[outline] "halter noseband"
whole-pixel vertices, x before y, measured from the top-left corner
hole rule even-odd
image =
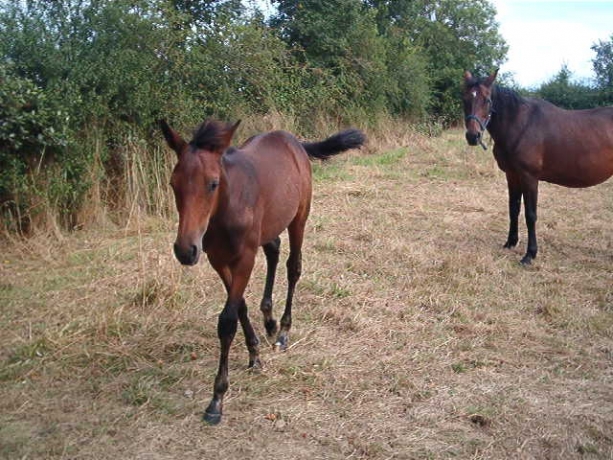
[[[486,102],[488,103],[489,107],[489,111],[487,117],[484,122],[480,118],[473,114],[468,115],[465,117],[465,121],[475,120],[478,124],[481,129],[481,133],[485,132],[488,125],[491,120],[492,114],[495,113],[492,106],[492,102],[491,98],[487,98]],[[483,142],[482,136],[479,136],[479,145],[485,150],[487,150],[487,146]]]

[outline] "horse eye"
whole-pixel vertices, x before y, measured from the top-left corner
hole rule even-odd
[[[207,188],[209,192],[211,192],[215,191],[219,185],[219,181],[217,180],[212,180],[208,183]]]

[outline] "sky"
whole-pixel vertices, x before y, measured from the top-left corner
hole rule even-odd
[[[613,0],[592,1],[518,0],[491,0],[498,12],[499,31],[509,46],[507,62],[501,66],[500,71],[513,74],[514,80],[523,87],[533,88],[549,80],[557,74],[565,63],[568,67],[574,80],[594,79],[591,60],[596,56],[590,47],[599,41],[610,41],[613,34]]]

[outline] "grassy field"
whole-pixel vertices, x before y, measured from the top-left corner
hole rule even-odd
[[[315,167],[314,204],[306,236],[302,277],[296,292],[292,340],[288,352],[276,354],[266,341],[258,307],[264,279],[264,257],[260,256],[246,296],[252,318],[262,339],[263,371],[247,372],[247,352],[240,331],[231,351],[230,381],[222,425],[206,427],[199,418],[209,400],[218,359],[216,320],[224,300],[222,285],[207,263],[186,270],[174,260],[171,250],[176,222],[135,215],[128,228],[81,231],[61,238],[37,237],[27,241],[4,240],[0,263],[0,459],[188,459],[215,458],[351,459],[580,459],[613,458],[613,181],[584,191],[542,184],[537,228],[541,252],[532,267],[519,266],[526,239],[522,216],[520,245],[515,251],[503,250],[507,227],[506,184],[490,153],[464,145],[462,131],[450,131],[435,139],[409,134],[396,147],[393,140]],[[282,262],[275,291],[277,316],[285,293],[285,270]]]

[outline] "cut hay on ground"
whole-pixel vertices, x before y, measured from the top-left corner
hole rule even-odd
[[[83,231],[58,241],[45,238],[5,243],[0,261],[0,457],[10,459],[186,459],[214,458],[355,459],[441,459],[445,458],[530,459],[613,458],[613,181],[587,190],[573,190],[542,184],[537,228],[541,252],[532,268],[518,264],[525,249],[525,227],[520,225],[523,240],[515,251],[502,250],[507,230],[506,184],[490,153],[466,147],[459,130],[435,139],[412,135],[401,149],[376,147],[316,167],[315,196],[304,249],[303,275],[296,294],[292,341],[287,353],[275,354],[262,336],[263,372],[247,372],[247,352],[240,331],[232,348],[224,421],[217,427],[204,426],[199,418],[210,397],[218,356],[216,319],[224,299],[222,285],[208,264],[184,269],[171,256],[175,222],[140,217],[127,230]],[[264,274],[261,255],[247,293],[251,317],[261,335],[264,330],[258,308]],[[286,273],[282,263],[275,292],[277,316],[282,310]]]

